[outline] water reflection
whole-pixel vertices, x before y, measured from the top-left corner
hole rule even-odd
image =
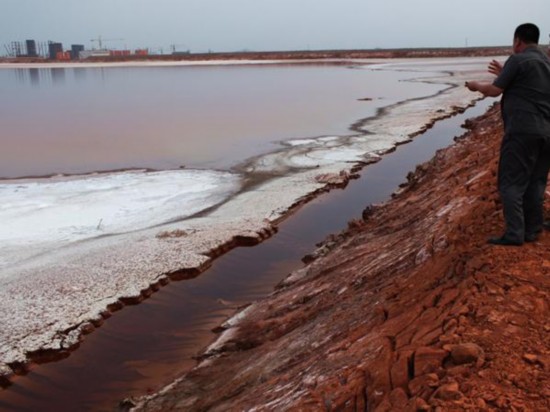
[[[50,70],[51,74],[51,78],[54,85],[61,85],[65,83],[65,69],[63,68],[53,68],[51,69]]]
[[[64,68],[30,68],[28,69],[13,69],[13,73],[15,77],[16,84],[21,85],[30,86],[33,88],[37,88],[40,86],[52,86],[56,87],[70,83],[74,78],[74,83],[84,83],[89,80],[88,76],[91,69],[83,68],[74,68],[70,69]],[[104,82],[105,75],[101,69],[100,77],[102,82]],[[71,72],[74,74],[71,76]]]
[[[74,74],[74,78],[76,82],[81,83],[81,82],[85,82],[87,77],[87,69],[83,68],[74,68],[73,70]]]
[[[33,86],[38,86],[40,83],[40,71],[44,71],[44,69],[39,69],[33,68],[35,69],[15,69],[13,70],[15,77],[16,83],[20,85],[24,85],[29,84]]]
[[[40,82],[40,79],[39,70],[35,68],[31,69],[29,69],[29,74],[30,82],[32,86],[39,86]]]
[[[14,70],[16,81],[18,84],[22,84],[26,83],[26,82],[25,78],[27,74],[27,70],[23,69],[16,69]]]

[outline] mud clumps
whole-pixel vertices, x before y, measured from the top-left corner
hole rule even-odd
[[[548,320],[550,283],[550,232],[543,233],[539,240],[516,249],[487,245],[485,239],[502,231],[503,225],[496,187],[496,168],[502,128],[497,106],[482,117],[468,123],[469,132],[408,176],[407,181],[389,203],[366,208],[361,221],[352,223],[345,232],[330,237],[307,259],[308,265],[291,274],[269,297],[255,304],[223,331],[217,349],[201,357],[201,363],[185,376],[156,395],[135,402],[138,410],[253,410],[272,411],[299,410],[450,411],[550,410],[550,324]]]
[[[350,173],[346,171],[342,171],[339,173],[327,173],[318,175],[314,178],[316,182],[330,185],[334,187],[344,187],[352,177]]]

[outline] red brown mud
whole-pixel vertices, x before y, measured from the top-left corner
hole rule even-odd
[[[348,230],[327,238],[309,258],[310,264],[288,276],[270,296],[249,306],[243,319],[226,327],[217,344],[204,353],[200,365],[160,393],[139,401],[139,409],[149,411],[184,410],[188,411],[267,410],[483,411],[550,411],[550,324],[548,320],[550,281],[550,232],[543,233],[538,241],[519,247],[488,246],[485,239],[503,231],[501,207],[496,190],[496,170],[501,129],[498,107],[493,108],[485,115],[468,124],[469,131],[448,149],[440,150],[432,160],[419,166],[408,177],[408,183],[386,204],[366,207],[362,220],[350,222]]]

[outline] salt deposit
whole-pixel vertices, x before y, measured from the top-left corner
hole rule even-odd
[[[135,171],[129,172],[64,178],[17,181],[0,184],[0,196],[3,200],[0,207],[0,271],[23,261],[33,256],[44,254],[78,241],[138,230],[185,218],[211,207],[237,192],[240,187],[239,176],[229,173],[210,171],[185,170],[148,173]]]

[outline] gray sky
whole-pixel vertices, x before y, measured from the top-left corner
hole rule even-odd
[[[179,51],[189,49],[193,52],[216,51],[375,48],[426,47],[454,47],[511,44],[514,27],[521,23],[534,22],[541,30],[541,43],[547,44],[550,30],[550,0],[302,0],[0,0],[0,54],[4,54],[4,43],[29,39],[62,41],[66,49],[71,44],[84,44],[88,49],[91,45],[90,39],[99,37],[125,39],[104,43],[112,48],[137,47],[162,48],[167,52],[171,44],[176,44]]]

